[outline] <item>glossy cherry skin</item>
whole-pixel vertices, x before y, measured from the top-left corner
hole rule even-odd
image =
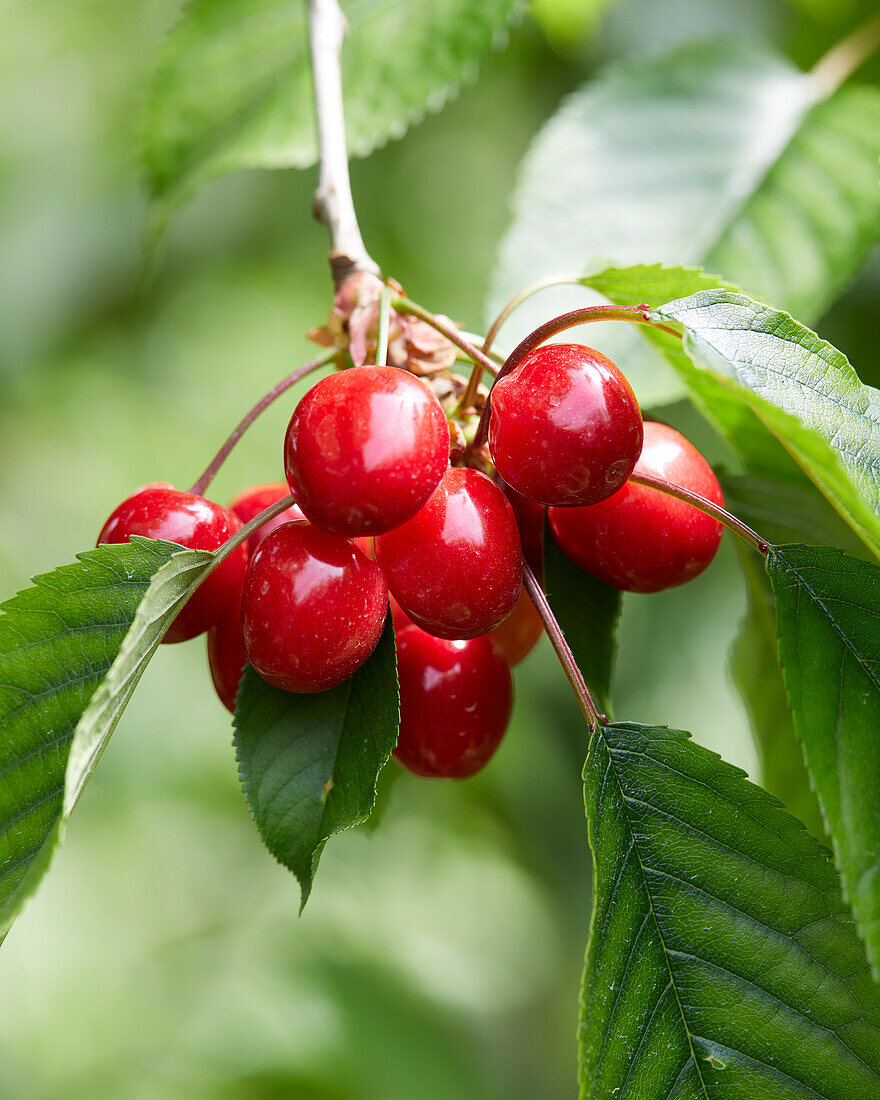
[[[400,687],[400,732],[394,755],[403,766],[416,775],[437,778],[466,778],[478,772],[494,754],[506,730],[512,707],[513,687],[510,669],[494,642],[487,635],[468,640],[441,640],[410,624],[397,632],[398,671]]]
[[[305,395],[294,412],[286,433],[284,452],[286,475],[293,493],[309,520],[327,530],[346,537],[377,534],[392,529],[412,517],[430,497],[448,465],[449,433],[448,422],[437,398],[424,384],[406,371],[385,366],[351,368],[321,380]]]
[[[217,550],[242,526],[238,517],[220,505],[201,497],[177,490],[163,483],[154,483],[143,488],[124,500],[107,519],[98,537],[98,544],[127,542],[132,535],[171,541],[192,549]],[[171,625],[163,640],[167,643],[182,642],[205,632],[221,619],[237,597],[243,580],[247,559],[247,547],[243,544],[221,563],[196,590]]]
[[[523,588],[513,612],[498,626],[493,629],[489,635],[494,641],[509,664],[514,666],[524,659],[536,645],[543,633],[543,623],[527,591]]]
[[[278,483],[263,483],[252,486],[240,492],[229,504],[229,509],[237,515],[243,526],[249,522],[270,506],[291,493],[287,483]],[[298,505],[294,504],[286,510],[264,524],[248,538],[248,545],[250,553],[254,552],[262,539],[273,530],[286,522],[306,519]]]
[[[720,523],[693,507],[657,490],[629,483],[610,498],[591,507],[549,510],[550,526],[560,547],[573,561],[606,583],[626,591],[648,593],[680,585],[694,578],[708,566],[717,552],[723,529]],[[635,468],[637,473],[658,477],[702,495],[717,505],[723,505],[723,495],[712,469],[695,447],[677,431],[661,423],[645,422],[643,451]]]
[[[326,691],[348,679],[371,655],[383,630],[388,607],[388,591],[380,568],[349,541],[307,524],[289,523],[277,528],[263,539],[249,562],[242,601],[242,627],[248,660],[264,679],[281,689],[303,693]]]
[[[221,702],[233,714],[235,710],[235,701],[240,681],[247,659],[241,624],[241,592],[221,620],[209,630],[207,637],[207,650],[210,672],[216,692]]]
[[[501,490],[486,476],[470,468],[450,468],[428,502],[409,522],[376,538],[376,557],[384,572],[389,589],[405,613],[421,628],[441,638],[468,639],[486,633],[503,621],[513,609],[519,596],[522,578],[522,557],[518,532],[512,508]]]
[[[513,488],[527,498],[549,505],[570,506],[591,504],[609,497],[624,484],[640,453],[642,441],[642,420],[638,403],[626,379],[611,360],[591,348],[573,344],[548,344],[533,351],[509,374],[499,380],[492,389],[488,444],[498,473]]]

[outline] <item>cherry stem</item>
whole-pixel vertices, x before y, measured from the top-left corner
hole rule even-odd
[[[396,297],[392,303],[393,307],[397,312],[416,316],[438,331],[459,348],[472,360],[484,370],[494,376],[499,373],[499,369],[491,359],[470,342],[453,326],[448,324],[425,309],[406,298]]]
[[[469,408],[473,406],[482,380],[483,368],[479,363],[475,363],[469,376],[467,384],[457,407],[456,412],[460,414],[464,412]]]
[[[391,306],[393,290],[385,284],[380,292],[376,355],[376,365],[381,366],[387,364]]]
[[[478,334],[468,332],[464,330],[460,330],[460,335],[473,345],[482,347],[485,338]],[[496,350],[486,350],[484,347],[484,354],[488,355],[496,364],[502,365],[507,355]]]
[[[827,51],[813,67],[811,75],[826,96],[830,95],[854,73],[880,46],[880,13],[869,19]]]
[[[650,319],[648,305],[630,306],[599,305],[580,308],[561,315],[550,320],[526,336],[508,357],[504,365],[495,377],[495,383],[516,368],[524,358],[553,336],[568,329],[592,322],[614,320],[621,320],[654,328],[681,339],[681,334],[671,327]],[[491,392],[483,409],[473,442],[473,447],[480,446],[486,439],[491,408]]]
[[[604,717],[598,710],[561,628],[534,573],[528,564],[524,562],[523,575],[523,582],[536,609],[558,658],[574,691],[591,733],[595,730],[596,724],[604,721]]]
[[[466,388],[457,407],[456,413],[462,413],[473,406],[482,380],[483,368],[480,363],[474,363]],[[483,341],[483,353],[487,355],[492,354],[494,359],[503,364],[503,357],[494,353],[490,353],[488,337]],[[466,339],[471,339],[475,342],[480,338],[464,333]]]
[[[522,303],[535,294],[545,289],[563,285],[582,285],[582,277],[575,275],[556,275],[539,280],[525,287],[515,295],[506,303],[492,323],[486,335],[483,345],[483,352],[488,354],[501,328],[510,316]]]
[[[219,564],[255,533],[263,525],[289,508],[296,502],[293,495],[289,495],[275,502],[233,534],[215,553],[215,560],[212,568]]]
[[[763,555],[767,554],[771,544],[742,521],[715,503],[689,490],[659,478],[634,473],[630,475],[629,481],[670,495],[690,505],[711,516],[726,527],[755,550]]]
[[[344,118],[340,54],[348,26],[337,0],[309,0],[310,46],[320,158],[319,180],[313,206],[315,216],[329,231],[331,242],[330,261],[331,269],[337,288],[354,272],[365,271],[378,275],[379,267],[366,251],[355,212],[349,174]]]
[[[341,352],[340,348],[335,347],[320,357],[298,368],[277,384],[247,413],[227,439],[189,491],[196,495],[203,495],[232,450],[248,428],[273,402],[304,377],[335,359]]]

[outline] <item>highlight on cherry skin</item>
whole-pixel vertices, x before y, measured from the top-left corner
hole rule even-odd
[[[97,539],[97,544],[126,542],[134,535],[174,542],[191,549],[218,550],[243,524],[233,512],[205,498],[177,490],[167,483],[151,483],[138,490],[119,504],[106,521]],[[237,598],[244,576],[247,559],[247,546],[241,546],[231,553],[200,585],[177,616],[163,639],[167,643],[183,642],[204,633],[217,623]]]
[[[289,423],[284,444],[285,469],[291,491],[308,518],[327,531],[348,537],[378,534],[399,526],[418,512],[436,488],[449,462],[449,428],[445,413],[433,392],[413,375],[394,366],[354,367],[326,377],[311,388],[298,404]]]
[[[693,506],[660,491],[629,482],[612,497],[586,508],[550,508],[549,521],[554,536],[562,551],[578,565],[609,585],[626,591],[649,593],[684,584],[699,575],[714,559],[724,530],[719,522]],[[657,422],[644,423],[644,445],[634,472],[657,477],[698,494],[723,507],[723,494],[714,472],[698,450],[675,429]]]
[[[427,504],[408,522],[376,538],[376,559],[383,570],[389,589],[403,610],[418,625],[436,636],[451,639],[466,639],[490,632],[510,614],[519,598],[523,564],[519,534],[511,505],[497,485],[483,474],[471,468],[455,467],[448,469]]]
[[[638,403],[627,380],[612,361],[594,349],[576,344],[547,344],[531,352],[510,373],[500,378],[492,390],[488,442],[497,473],[517,492],[534,501],[548,505],[569,506],[593,504],[614,494],[626,481],[638,458],[642,443],[642,419]]]
[[[398,629],[396,634],[400,693],[400,730],[394,757],[413,774],[424,777],[462,779],[473,775],[484,767],[499,746],[507,727],[512,707],[513,687],[510,669],[495,642],[486,635],[467,640],[453,640],[438,638],[411,624]]]
[[[350,541],[310,524],[285,523],[263,538],[248,564],[242,599],[242,627],[247,657],[254,669],[269,683],[288,691],[313,693],[327,690],[345,681],[366,661],[377,645],[388,611],[388,592],[380,567]]]

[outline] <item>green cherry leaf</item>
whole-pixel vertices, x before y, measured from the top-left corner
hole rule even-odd
[[[4,731],[0,745],[0,940],[43,878],[71,814],[149,660],[182,605],[213,566],[214,554],[136,537],[129,543],[101,546],[78,556],[76,562],[35,578],[34,584],[0,606],[0,722]]]
[[[845,86],[830,94],[811,76],[771,50],[727,40],[691,43],[662,54],[613,65],[566,98],[535,139],[525,159],[514,198],[514,218],[502,244],[487,311],[491,318],[519,289],[544,276],[640,264],[697,265],[813,323],[861,268],[880,232],[880,204],[877,200],[877,163],[880,156],[880,89]],[[683,385],[637,337],[622,326],[591,325],[585,338],[622,364],[645,408],[681,398]],[[547,291],[524,305],[509,325],[514,343],[548,317],[586,303],[583,289]],[[643,297],[650,304],[695,292],[694,286],[663,297]]]
[[[149,186],[154,229],[160,230],[174,209],[208,181],[238,168],[307,168],[316,162],[317,152],[308,40],[308,8],[303,0],[190,0],[162,48],[143,129],[141,155]],[[391,139],[399,138],[430,111],[438,111],[462,84],[473,79],[483,58],[506,41],[508,28],[522,8],[518,0],[420,0],[342,0],[350,32],[343,46],[342,65],[348,151],[362,157]]]
[[[366,663],[347,681],[333,689],[315,694],[300,694],[280,690],[263,681],[251,667],[246,670],[237,698],[234,738],[242,786],[258,831],[270,853],[299,879],[304,908],[324,844],[330,836],[368,819],[376,799],[377,779],[396,743],[399,723],[399,705],[394,634],[389,618],[378,646]]]
[[[779,654],[794,722],[831,837],[844,888],[876,974],[880,974],[880,715],[880,567],[831,548],[798,546],[773,546],[765,562],[775,595]]]
[[[583,985],[579,1051],[581,1100],[644,1100],[658,1096],[684,1100],[871,1100],[880,1094],[880,988],[873,983],[863,950],[841,898],[830,854],[772,797],[683,732],[622,722],[594,731],[585,770],[585,798],[594,866],[594,905]]]
[[[880,392],[862,383],[843,354],[787,314],[737,293],[719,289],[704,291],[651,310],[651,319],[682,326],[684,348],[695,370],[683,376],[696,395],[711,408],[713,395],[718,395],[713,414],[734,447],[739,449],[748,465],[758,466],[765,451],[761,440],[770,432],[870,548],[880,555]]]

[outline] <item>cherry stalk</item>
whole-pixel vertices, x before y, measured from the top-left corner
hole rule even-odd
[[[254,421],[277,399],[306,376],[337,358],[342,352],[342,348],[334,347],[318,358],[298,368],[279,382],[258,401],[238,424],[189,491],[196,495],[202,496],[235,446]]]
[[[496,382],[510,373],[530,354],[553,336],[568,329],[591,322],[613,320],[621,320],[656,328],[680,339],[680,334],[673,328],[653,321],[648,317],[648,305],[630,306],[599,305],[581,308],[556,317],[540,326],[523,339],[510,355],[501,370],[496,373]],[[482,413],[473,442],[474,448],[486,441],[491,405],[491,391]]]
[[[763,555],[767,554],[771,544],[742,521],[723,508],[702,496],[683,487],[653,476],[634,473],[627,480],[667,494],[689,504],[717,520],[752,548]]]
[[[523,573],[523,582],[543,623],[544,627],[559,660],[574,691],[591,733],[593,732],[597,724],[606,721],[605,716],[599,712],[570,648],[547,600],[546,596],[530,566],[524,562]]]

